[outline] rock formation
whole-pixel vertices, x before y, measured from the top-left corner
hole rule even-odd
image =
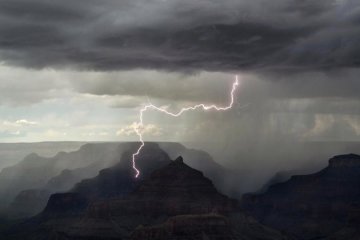
[[[90,205],[88,213],[92,216],[122,215],[127,214],[132,215],[136,214],[143,215],[159,215],[166,214],[170,216],[182,214],[201,214],[213,212],[217,212],[224,213],[233,211],[236,207],[237,202],[217,192],[211,181],[203,176],[201,172],[185,165],[181,157],[180,157],[166,166],[153,172],[150,177],[142,182],[137,189],[124,198],[119,199],[99,201]]]
[[[288,181],[272,185],[264,194],[249,194],[244,196],[241,202],[242,207],[262,223],[273,227],[296,235],[301,239],[313,239],[328,236],[336,231],[341,229],[354,220],[359,219],[360,213],[360,156],[353,154],[335,156],[330,159],[328,167],[314,174],[291,177]]]
[[[6,208],[11,204],[9,213],[17,213],[16,208],[20,206],[16,204],[19,202],[14,198],[23,198],[24,193],[31,202],[46,202],[50,194],[46,196],[43,194],[27,194],[31,192],[43,193],[46,191],[50,193],[67,190],[66,188],[71,187],[76,183],[82,179],[96,176],[99,170],[112,165],[118,161],[118,152],[127,147],[125,144],[111,143],[90,143],[82,146],[79,150],[71,152],[60,152],[52,157],[43,157],[33,153],[28,155],[20,162],[13,166],[5,168],[0,172],[0,206]],[[67,174],[67,178],[61,177],[61,175],[70,172],[71,170],[74,174],[73,178]],[[34,209],[23,209],[22,213],[34,213]],[[87,171],[78,171],[78,169],[83,169]],[[42,205],[41,211],[45,205]]]
[[[14,193],[18,192],[12,201],[9,208],[4,203],[8,217],[15,218],[24,218],[36,215],[44,209],[48,200],[52,194],[66,192],[76,192],[89,199],[102,198],[107,198],[126,194],[134,189],[135,185],[131,163],[131,153],[137,149],[139,143],[93,143],[91,144],[86,144],[77,151],[69,153],[62,152],[51,158],[43,158],[35,154],[30,155],[25,162],[27,167],[23,167],[23,163],[13,169],[20,167],[25,170],[26,174],[18,171],[19,176],[14,183],[15,187],[9,188]],[[141,153],[138,160],[139,167],[143,168],[141,177],[145,176],[158,167],[164,166],[156,164],[162,159],[168,161],[163,164],[169,163],[170,159],[167,153],[176,156],[182,155],[186,156],[186,163],[190,166],[203,171],[206,176],[216,183],[216,187],[227,193],[234,193],[238,192],[238,186],[228,184],[229,181],[235,183],[239,182],[233,179],[238,179],[239,174],[235,174],[215,162],[208,153],[199,150],[189,149],[178,143],[161,142],[163,143],[146,143],[145,147]],[[68,167],[69,164],[72,165],[70,169],[65,169],[55,176],[51,175],[57,174],[61,168]],[[10,200],[14,196],[7,191],[6,197]],[[26,170],[36,163],[36,169]],[[1,181],[6,185],[10,186],[10,181]],[[104,169],[109,163],[114,163],[114,165]],[[21,189],[29,186],[29,189],[17,192]],[[85,167],[72,168],[83,164]],[[31,181],[26,177],[31,173]],[[35,182],[32,180],[41,178],[41,180]],[[26,204],[21,200],[26,198]],[[52,170],[56,166],[57,171]],[[55,196],[61,198],[61,194]],[[26,184],[20,183],[25,181]]]
[[[83,239],[102,238],[106,239],[117,238],[126,238],[147,240],[164,239],[220,239],[288,239],[278,232],[264,227],[252,219],[245,216],[239,210],[237,201],[229,198],[219,193],[210,180],[203,176],[201,172],[186,165],[180,156],[174,161],[155,171],[147,178],[142,181],[136,189],[127,196],[111,199],[106,199],[91,203],[87,210],[85,218],[61,233],[71,239]]]
[[[50,192],[46,190],[35,189],[31,189],[29,190],[25,190],[20,192],[13,201],[10,206],[7,213],[11,218],[18,219],[25,218],[29,216],[32,216],[42,211],[47,203],[51,192]]]
[[[238,207],[238,202],[218,192],[213,183],[200,172],[186,165],[181,157],[172,162],[166,153],[156,145],[147,144],[137,161],[138,166],[142,171],[141,179],[135,179],[131,169],[130,152],[124,154],[124,159],[129,161],[121,161],[116,167],[105,170],[95,178],[81,182],[74,188],[72,192],[52,195],[45,209],[41,214],[11,228],[3,234],[3,239],[14,239],[35,240],[39,239],[60,240],[100,239],[104,240],[121,239],[130,239],[137,240],[170,239],[183,240],[187,239],[232,240],[252,240],[256,239],[271,240],[284,240],[289,238],[277,231],[261,225],[252,218],[243,214]]]

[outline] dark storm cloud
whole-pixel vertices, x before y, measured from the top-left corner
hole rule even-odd
[[[275,69],[332,68],[358,66],[360,53],[358,42],[360,34],[356,24],[360,17],[359,4],[355,1],[324,1],[275,0],[270,3],[262,0],[248,2],[231,0],[218,2],[211,0],[173,1],[151,0],[113,1],[81,0],[77,1],[11,0],[0,0],[0,59],[10,65],[18,65],[37,68],[50,67],[65,67],[100,70],[114,70],[138,68],[151,68],[173,70],[204,70]]]
[[[208,26],[201,26],[190,29],[175,31],[167,31],[142,29],[118,35],[112,33],[99,39],[98,46],[115,52],[119,48],[128,49],[129,55],[138,56],[138,61],[145,60],[144,65],[148,62],[149,67],[158,67],[165,66],[176,69],[177,66],[181,66],[198,69],[231,69],[260,67],[265,64],[269,55],[279,51],[290,44],[294,38],[307,34],[305,29],[298,29],[288,30],[278,29],[261,24],[251,23],[240,23],[231,25],[220,24]]]
[[[304,17],[309,17],[320,14],[324,13],[325,11],[329,11],[333,7],[334,1],[324,0],[313,1],[311,0],[293,0],[291,1],[287,1],[285,4],[284,11],[290,13],[299,13]]]
[[[0,27],[1,36],[0,39],[0,45],[5,49],[16,49],[20,52],[22,50],[26,51],[27,49],[34,48],[39,48],[43,46],[51,47],[55,47],[58,45],[65,44],[65,40],[57,30],[49,26],[44,26],[29,24],[17,24],[12,26],[2,25]]]
[[[16,0],[4,0],[0,2],[0,11],[1,15],[11,17],[17,16],[18,18],[27,19],[31,21],[72,21],[83,18],[85,16],[80,11],[72,9],[71,6],[63,6],[55,1],[38,1]]]

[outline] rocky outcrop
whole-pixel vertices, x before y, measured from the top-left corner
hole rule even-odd
[[[359,168],[360,166],[360,156],[355,154],[348,154],[344,155],[339,155],[334,157],[329,160],[329,167],[332,168]]]
[[[13,219],[20,218],[25,218],[29,217],[34,216],[42,211],[45,207],[52,194],[57,193],[66,192],[72,188],[75,184],[88,176],[92,176],[99,171],[99,164],[92,164],[92,165],[82,168],[71,170],[67,169],[63,170],[60,174],[50,179],[46,185],[42,188],[38,189],[33,189],[21,191],[15,198],[10,205],[6,211],[8,216]]]
[[[184,214],[201,214],[213,212],[225,213],[230,212],[235,210],[237,206],[237,201],[230,199],[224,195],[220,194],[209,179],[205,178],[201,172],[186,165],[180,157],[166,166],[153,172],[148,179],[144,180],[134,191],[124,198],[97,202],[90,205],[88,212],[89,216],[95,217],[123,215],[161,215],[165,214],[170,216]]]
[[[42,213],[41,215],[44,217],[49,217],[53,218],[65,216],[68,217],[68,216],[77,215],[82,212],[87,208],[88,204],[88,199],[81,195],[77,193],[58,193],[60,194],[55,194],[51,195],[51,196],[46,207]]]
[[[219,193],[210,180],[205,177],[201,172],[186,165],[180,157],[165,166],[155,171],[147,178],[140,182],[134,191],[124,197],[97,201],[90,204],[86,213],[86,217],[62,233],[70,239],[96,239],[101,237],[105,239],[129,239],[137,240],[174,239],[178,240],[193,239],[233,240],[274,239],[279,240],[288,238],[276,231],[265,227],[240,212],[237,201]]]
[[[25,218],[29,216],[32,216],[42,211],[48,200],[51,193],[52,192],[50,192],[46,190],[33,189],[29,190],[25,190],[19,193],[11,204],[8,211],[8,215],[12,218],[17,219]]]
[[[135,144],[131,144],[128,151],[124,152],[119,163],[112,167],[101,170],[97,176],[93,178],[84,180],[75,185],[69,192],[53,194],[50,198],[45,209],[41,214],[45,216],[57,216],[61,212],[63,216],[67,214],[74,215],[82,215],[90,202],[110,199],[126,195],[135,189],[135,188],[143,178],[147,176],[154,170],[171,162],[169,156],[154,143],[151,144],[147,144],[143,149],[137,160],[137,165],[142,173],[139,178],[134,178],[134,171],[131,164],[131,154],[136,146]],[[64,211],[70,207],[68,206],[77,206],[79,207],[69,208],[75,211]],[[78,205],[78,199],[81,199],[81,206]]]
[[[75,176],[81,179],[95,176],[99,170],[114,164],[118,160],[117,156],[119,156],[118,151],[122,151],[122,147],[127,147],[127,144],[111,143],[84,144],[79,150],[67,153],[68,152],[60,152],[52,157],[43,157],[33,153],[28,155],[20,162],[13,166],[5,168],[0,172],[0,205],[7,207],[21,191],[39,189],[36,191],[41,191],[46,190],[52,192],[65,190],[61,187],[72,186],[80,180],[75,178],[73,183],[68,179],[67,184],[62,184],[58,181],[53,183],[51,179],[62,173],[61,172],[66,169],[73,170],[96,165],[96,169],[93,171],[87,171],[81,176]]]
[[[29,156],[27,161],[33,162],[40,158],[44,162],[38,163],[40,169],[45,172],[44,164],[50,161],[54,161],[50,166],[61,165],[67,165],[61,162],[71,161],[71,159],[76,162],[78,157],[91,157],[88,161],[92,164],[81,168],[69,169],[62,170],[60,174],[52,178],[41,188],[37,189],[25,190],[19,194],[11,204],[7,211],[10,218],[29,217],[35,215],[42,211],[45,207],[48,200],[53,201],[53,198],[50,198],[51,194],[64,192],[79,193],[84,199],[104,198],[122,195],[127,193],[135,187],[134,175],[130,161],[130,154],[138,145],[138,143],[111,143],[107,144],[100,143],[96,144],[86,144],[78,152],[66,153],[62,152],[58,154],[52,159],[46,159],[33,154]],[[144,176],[145,174],[162,165],[156,165],[163,160],[171,161],[164,151],[160,150],[157,144],[152,143],[148,143],[139,159],[140,166],[144,168]],[[110,162],[116,162],[118,163],[113,167],[101,169]],[[20,200],[26,196],[27,201],[24,205]],[[149,150],[153,152],[153,157],[148,154]],[[29,194],[37,192],[43,194]],[[60,197],[61,193],[55,196]],[[51,170],[49,174],[54,174]],[[80,161],[86,162],[84,159]]]
[[[159,146],[168,153],[171,159],[174,159],[179,156],[183,157],[186,164],[191,167],[203,172],[205,177],[209,178],[214,184],[217,189],[224,194],[234,198],[238,198],[244,193],[244,189],[238,184],[244,182],[244,175],[241,169],[230,169],[226,168],[213,159],[211,155],[204,151],[196,149],[186,148],[182,145],[178,143],[166,143],[162,142],[164,143],[159,143]]]
[[[166,165],[172,161],[166,152],[160,148],[158,144],[154,143],[147,143],[142,149],[136,160],[137,167],[141,172],[139,178],[135,178],[135,172],[132,166],[132,154],[137,151],[138,143],[133,143],[128,145],[130,145],[129,150],[123,153],[119,162],[112,167],[101,170],[97,176],[93,178],[84,180],[75,185],[71,191],[79,193],[92,199],[106,198],[122,196],[132,191],[138,182],[146,177],[156,169]]]
[[[152,145],[152,149],[144,149],[137,162],[143,173],[143,178],[138,180],[134,185],[134,189],[127,194],[109,197],[99,197],[108,195],[99,195],[95,198],[88,198],[95,195],[84,195],[79,192],[52,195],[43,213],[13,228],[4,234],[4,239],[42,239],[53,240],[101,239],[105,240],[116,239],[175,239],[179,240],[183,239],[250,240],[258,239],[269,240],[284,240],[288,238],[277,231],[266,227],[260,224],[253,219],[245,215],[239,210],[237,202],[218,192],[210,180],[205,177],[201,172],[190,167],[183,162],[182,157],[170,162],[162,150],[154,151],[157,147]],[[99,178],[95,183],[109,184],[114,188],[120,183],[114,183],[112,178]],[[151,174],[147,172],[145,166],[149,168],[157,167]],[[76,213],[80,209],[86,209],[85,213]],[[131,178],[134,179],[132,171]]]
[[[27,194],[27,204],[23,204],[17,200],[13,201],[7,211],[9,217],[29,217],[37,214],[44,208],[51,194],[71,191],[76,192],[91,199],[98,198],[106,198],[123,195],[133,190],[135,186],[134,175],[130,161],[132,152],[135,152],[140,143],[98,143],[86,144],[77,151],[69,153],[61,152],[52,158],[43,158],[35,154],[30,155],[22,166],[25,170],[34,165],[35,169],[30,170],[25,173],[15,181],[15,187],[10,190],[15,192],[19,190],[16,181],[23,182],[27,174],[31,174],[31,181],[26,181],[23,187],[31,186],[31,190],[23,190],[26,192],[47,192],[47,194]],[[216,183],[216,187],[221,189],[224,193],[234,193],[235,187],[227,182],[236,182],[232,173],[214,161],[209,154],[203,151],[185,148],[182,144],[176,143],[163,142],[158,144],[147,142],[138,160],[139,167],[143,168],[141,177],[147,176],[151,171],[164,165],[155,165],[162,159],[169,162],[170,158],[166,153],[176,156],[183,153],[186,158],[186,163],[195,168],[203,171],[206,177],[208,177]],[[62,167],[66,167],[71,161],[71,168],[62,170],[58,175],[48,178],[57,173]],[[115,163],[113,167],[102,169],[111,162]],[[82,166],[85,162],[90,164],[83,167],[75,168],[73,166]],[[22,192],[14,199],[22,199]],[[35,185],[34,180],[41,178]],[[9,198],[14,197],[9,193]],[[40,185],[43,187],[34,189]],[[34,203],[34,209],[30,203]],[[140,158],[145,158],[143,162]],[[160,148],[164,150],[159,151]]]
[[[353,154],[347,154],[334,157],[330,159],[329,166],[319,172],[309,175],[295,176],[291,177],[288,181],[270,186],[268,190],[262,194],[249,194],[244,196],[241,202],[242,207],[261,222],[272,227],[286,231],[296,235],[301,239],[309,239],[327,236],[342,228],[352,220],[360,217],[360,156]]]

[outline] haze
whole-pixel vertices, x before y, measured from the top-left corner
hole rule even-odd
[[[0,0],[0,142],[79,141],[138,141],[131,126],[138,120],[138,109],[149,100],[159,105],[174,109],[198,103],[227,104],[229,89],[236,73],[241,81],[234,108],[230,112],[216,113],[191,112],[175,120],[155,112],[146,115],[145,137],[147,141],[171,141],[184,143],[189,147],[207,150],[221,165],[243,169],[256,169],[254,173],[264,173],[265,180],[277,171],[301,168],[314,169],[324,165],[318,158],[348,151],[357,151],[356,143],[360,140],[359,68],[359,4],[356,0],[320,1],[275,0],[270,2],[261,0],[249,1],[176,0],[74,1],[49,2],[41,0]],[[325,143],[324,152],[316,147]],[[13,165],[22,159],[13,159]]]

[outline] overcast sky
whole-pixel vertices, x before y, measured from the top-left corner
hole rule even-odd
[[[61,0],[0,0],[0,142],[65,140],[98,141],[107,140],[116,141],[137,140],[131,128],[138,119],[138,109],[149,101],[173,109],[198,103],[213,103],[224,105],[228,104],[230,87],[237,73],[242,84],[236,93],[236,103],[232,111],[221,113],[190,113],[176,120],[154,112],[148,113],[145,118],[146,140],[197,141],[211,141],[220,142],[225,146],[229,141],[238,143],[282,140],[307,141],[319,140],[334,141],[360,141],[360,27],[360,4],[358,0],[222,0]]]

